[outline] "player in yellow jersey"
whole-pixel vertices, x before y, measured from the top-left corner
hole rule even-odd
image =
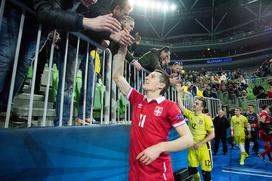
[[[241,152],[240,165],[244,165],[244,161],[248,156],[248,155],[245,151],[245,138],[246,136],[245,132],[245,128],[247,129],[249,134],[248,136],[249,138],[251,137],[250,132],[250,125],[247,118],[245,116],[241,115],[241,111],[240,108],[235,108],[235,114],[231,119],[231,134],[234,138],[235,142],[239,147]]]
[[[188,125],[193,136],[194,143],[193,147],[189,148],[188,153],[188,170],[191,175],[193,175],[195,181],[200,181],[200,175],[197,169],[200,163],[202,171],[202,175],[205,181],[212,181],[211,174],[213,164],[211,148],[210,140],[212,140],[215,136],[213,123],[210,117],[202,113],[206,106],[206,102],[201,98],[196,99],[193,105],[192,112],[184,107],[182,98],[183,90],[178,84],[177,88],[178,92],[178,104],[183,113],[189,120]]]

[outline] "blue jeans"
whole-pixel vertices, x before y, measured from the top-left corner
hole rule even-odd
[[[11,6],[7,6],[3,17],[2,28],[0,34],[0,96],[0,111],[5,112],[7,108],[7,104],[9,95],[10,87],[11,80],[15,55],[17,40],[19,30],[21,14],[17,9]],[[15,81],[14,88],[13,97],[17,95],[26,77],[29,68],[32,62],[35,52],[37,34],[32,31],[37,32],[38,27],[38,23],[30,16],[26,15],[20,51]],[[47,38],[46,36],[42,36],[40,45],[43,45]]]
[[[73,85],[74,77],[75,71],[74,73],[75,66],[76,50],[77,49],[70,45],[68,47],[67,65],[66,68],[66,74],[64,88],[64,93],[63,110],[62,125],[65,126],[67,125],[70,117],[70,110],[71,102],[73,91]],[[60,111],[61,99],[62,81],[64,64],[65,48],[65,41],[63,41],[60,46],[59,55],[60,55],[57,61],[57,65],[59,73],[58,89],[57,93],[56,106],[56,119],[54,123],[56,127],[57,126],[59,125]],[[65,36],[61,39],[65,40]]]
[[[93,81],[94,67],[92,58],[90,57],[88,68],[87,74],[88,72],[87,79],[87,88],[86,101],[85,114],[85,118],[90,118],[91,112],[92,95]],[[84,92],[85,72],[85,70],[86,60],[82,60],[80,67],[80,68],[82,71],[82,85],[80,93],[79,111],[78,117],[81,119],[83,119],[83,110]]]

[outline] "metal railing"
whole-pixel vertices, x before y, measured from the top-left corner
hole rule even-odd
[[[272,104],[272,98],[267,98],[269,99],[258,99],[257,102],[257,108],[259,113],[260,113],[262,109],[261,110],[262,106],[266,105],[267,106],[271,106]]]
[[[100,118],[101,123],[110,123],[110,114],[109,110],[110,106],[110,98],[109,96],[111,84],[111,61],[112,59],[110,50],[102,47],[98,44],[87,37],[79,33],[66,33],[66,36],[62,40],[65,45],[64,51],[57,50],[54,40],[57,32],[54,30],[53,37],[52,43],[51,41],[48,71],[47,83],[45,93],[42,120],[39,124],[39,126],[44,126],[53,125],[47,122],[48,104],[50,97],[50,89],[53,63],[57,60],[55,57],[57,53],[64,53],[63,66],[63,70],[62,77],[59,77],[61,89],[59,109],[59,120],[57,124],[58,126],[62,126],[64,122],[63,120],[64,112],[67,112],[67,107],[64,107],[65,95],[67,93],[66,86],[68,76],[74,80],[71,86],[74,88],[75,77],[82,54],[79,50],[86,52],[85,75],[84,87],[83,116],[83,122],[85,123],[85,117],[91,117],[91,115],[86,115],[85,111],[86,109],[87,85],[89,58],[89,51],[90,53],[89,45],[91,45],[101,49],[104,62],[108,62],[107,67],[105,67],[106,63],[103,63],[103,70],[107,70],[105,83],[107,88],[105,95],[105,103],[101,104],[106,106],[100,111],[105,111]],[[15,54],[9,59],[13,65],[10,88],[4,127],[8,128],[10,124],[10,116],[11,114],[14,96],[14,88],[19,61],[27,61],[25,60],[19,59],[20,50],[22,45],[21,42],[25,29],[26,11],[31,15],[33,12],[23,6],[17,6],[22,2],[6,1],[1,1],[0,18],[1,27],[4,19],[8,16],[4,14],[6,6],[10,6],[18,8],[22,8],[22,12],[17,13],[21,13],[21,17],[18,29],[17,42],[16,50],[14,50]],[[29,96],[29,102],[27,118],[27,127],[31,127],[33,123],[33,111],[35,108],[33,105],[35,95],[34,94],[35,81],[38,63],[38,56],[44,43],[49,43],[46,30],[43,29],[42,25],[36,25],[39,26],[37,31],[36,48],[31,50],[36,55],[33,57],[26,57],[33,60],[28,64],[33,64],[33,74],[31,84],[31,88]],[[69,107],[70,109],[69,116],[68,125],[72,125],[72,121],[74,117],[73,108],[74,99],[73,93],[67,97],[71,98]],[[96,97],[94,92],[96,76],[95,71],[94,71],[92,91],[92,98]],[[70,62],[73,62],[72,73],[67,75],[67,67],[71,67]],[[75,54],[72,59],[69,55],[71,48],[76,50]],[[71,39],[76,39],[77,41],[76,46],[70,43]],[[87,45],[85,50],[79,47],[81,43]],[[1,33],[9,33],[7,32],[2,32],[3,29],[1,28]],[[104,76],[104,71],[103,73],[102,79]],[[89,63],[93,65],[93,62]],[[91,104],[93,105],[93,100]]]
[[[33,53],[33,57],[26,57],[30,60],[29,65],[33,63],[33,70],[32,79],[30,85],[30,94],[25,95],[29,98],[27,106],[27,114],[24,114],[23,118],[27,118],[27,127],[40,126],[52,126],[54,121],[54,126],[74,125],[73,121],[77,116],[75,111],[74,89],[75,91],[76,74],[79,68],[80,63],[84,62],[83,57],[86,57],[83,73],[85,78],[82,78],[83,90],[81,93],[83,95],[82,106],[83,113],[82,118],[83,126],[87,122],[85,118],[93,118],[93,108],[96,95],[96,81],[98,77],[96,71],[92,71],[93,75],[92,83],[88,82],[88,78],[90,74],[90,69],[94,69],[96,62],[96,55],[90,59],[90,47],[91,45],[102,50],[102,68],[101,77],[105,87],[105,91],[101,96],[101,106],[100,115],[94,119],[102,124],[131,123],[131,106],[126,100],[122,99],[122,95],[112,80],[112,55],[110,50],[102,47],[97,43],[82,34],[67,32],[61,34],[61,41],[58,48],[56,38],[58,35],[58,31],[51,32],[52,37],[49,37],[46,28],[37,23],[37,30],[32,34],[34,38],[33,47],[30,51]],[[26,12],[33,17],[33,11],[19,3],[13,0],[1,1],[0,16],[1,27],[6,15],[4,14],[6,4],[10,3],[18,9],[18,7],[22,9],[22,12],[18,12],[21,16],[18,27],[17,44],[11,59],[13,65],[11,82],[4,126],[6,128],[10,127],[10,116],[13,108],[14,96],[14,86],[16,83],[16,78],[19,64],[18,62],[27,60],[19,58],[22,46],[21,41],[26,27],[25,22],[29,16],[26,16]],[[42,108],[36,107],[34,89],[36,82],[37,67],[39,66],[39,54],[42,48],[47,48],[44,46],[48,46],[48,76],[45,78],[46,82]],[[127,62],[125,62],[125,73],[124,75],[132,87],[136,88],[139,92],[144,93],[143,86],[144,78],[149,72],[144,69],[137,71],[136,68]],[[58,63],[59,75],[59,85],[56,103],[50,94],[52,82],[52,71],[54,63]],[[170,87],[166,93],[165,97],[175,102],[177,101],[177,94],[174,87]],[[190,109],[193,103],[193,96],[189,93],[184,95],[184,105]],[[219,104],[215,100],[207,98],[210,112],[217,108]],[[57,109],[53,116],[52,109],[52,99]],[[33,114],[37,109],[41,109],[42,114],[38,116]],[[36,117],[41,117],[38,122],[35,122]],[[91,96],[91,102],[89,102],[88,96]],[[87,114],[86,110],[89,110],[90,114]],[[0,33],[9,33],[7,32],[2,32],[3,28]],[[92,85],[91,92],[89,85]],[[90,125],[94,122],[91,120]]]
[[[208,110],[212,118],[216,117],[217,116],[219,111],[222,110],[222,103],[220,99],[207,97],[203,97],[203,98],[206,102],[206,107]],[[199,97],[194,97],[197,98]]]

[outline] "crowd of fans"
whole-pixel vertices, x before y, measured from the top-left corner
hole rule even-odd
[[[262,63],[262,65],[256,70],[255,74],[259,77],[264,77],[271,76],[272,74],[272,59],[271,59],[269,60],[268,60]]]
[[[272,98],[272,92],[271,88],[272,84],[272,80],[268,77],[272,75],[271,72],[272,60],[268,60],[263,63],[257,70],[255,73],[250,74],[240,69],[235,70],[231,71],[208,71],[204,70],[200,71],[191,70],[187,71],[184,70],[182,65],[180,65],[180,72],[181,83],[188,88],[187,92],[189,92],[194,96],[200,96],[218,98],[222,98],[223,95],[228,97],[229,99],[233,100],[237,98],[247,98],[248,94],[249,88],[251,89],[253,94],[257,99],[268,98]],[[267,86],[261,85],[256,79],[267,77]],[[262,72],[261,74],[256,72]],[[176,65],[174,63],[173,67]]]

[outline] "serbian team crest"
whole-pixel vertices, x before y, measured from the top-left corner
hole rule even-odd
[[[160,116],[161,115],[163,111],[163,107],[157,106],[156,106],[154,110],[154,115],[156,116]]]

